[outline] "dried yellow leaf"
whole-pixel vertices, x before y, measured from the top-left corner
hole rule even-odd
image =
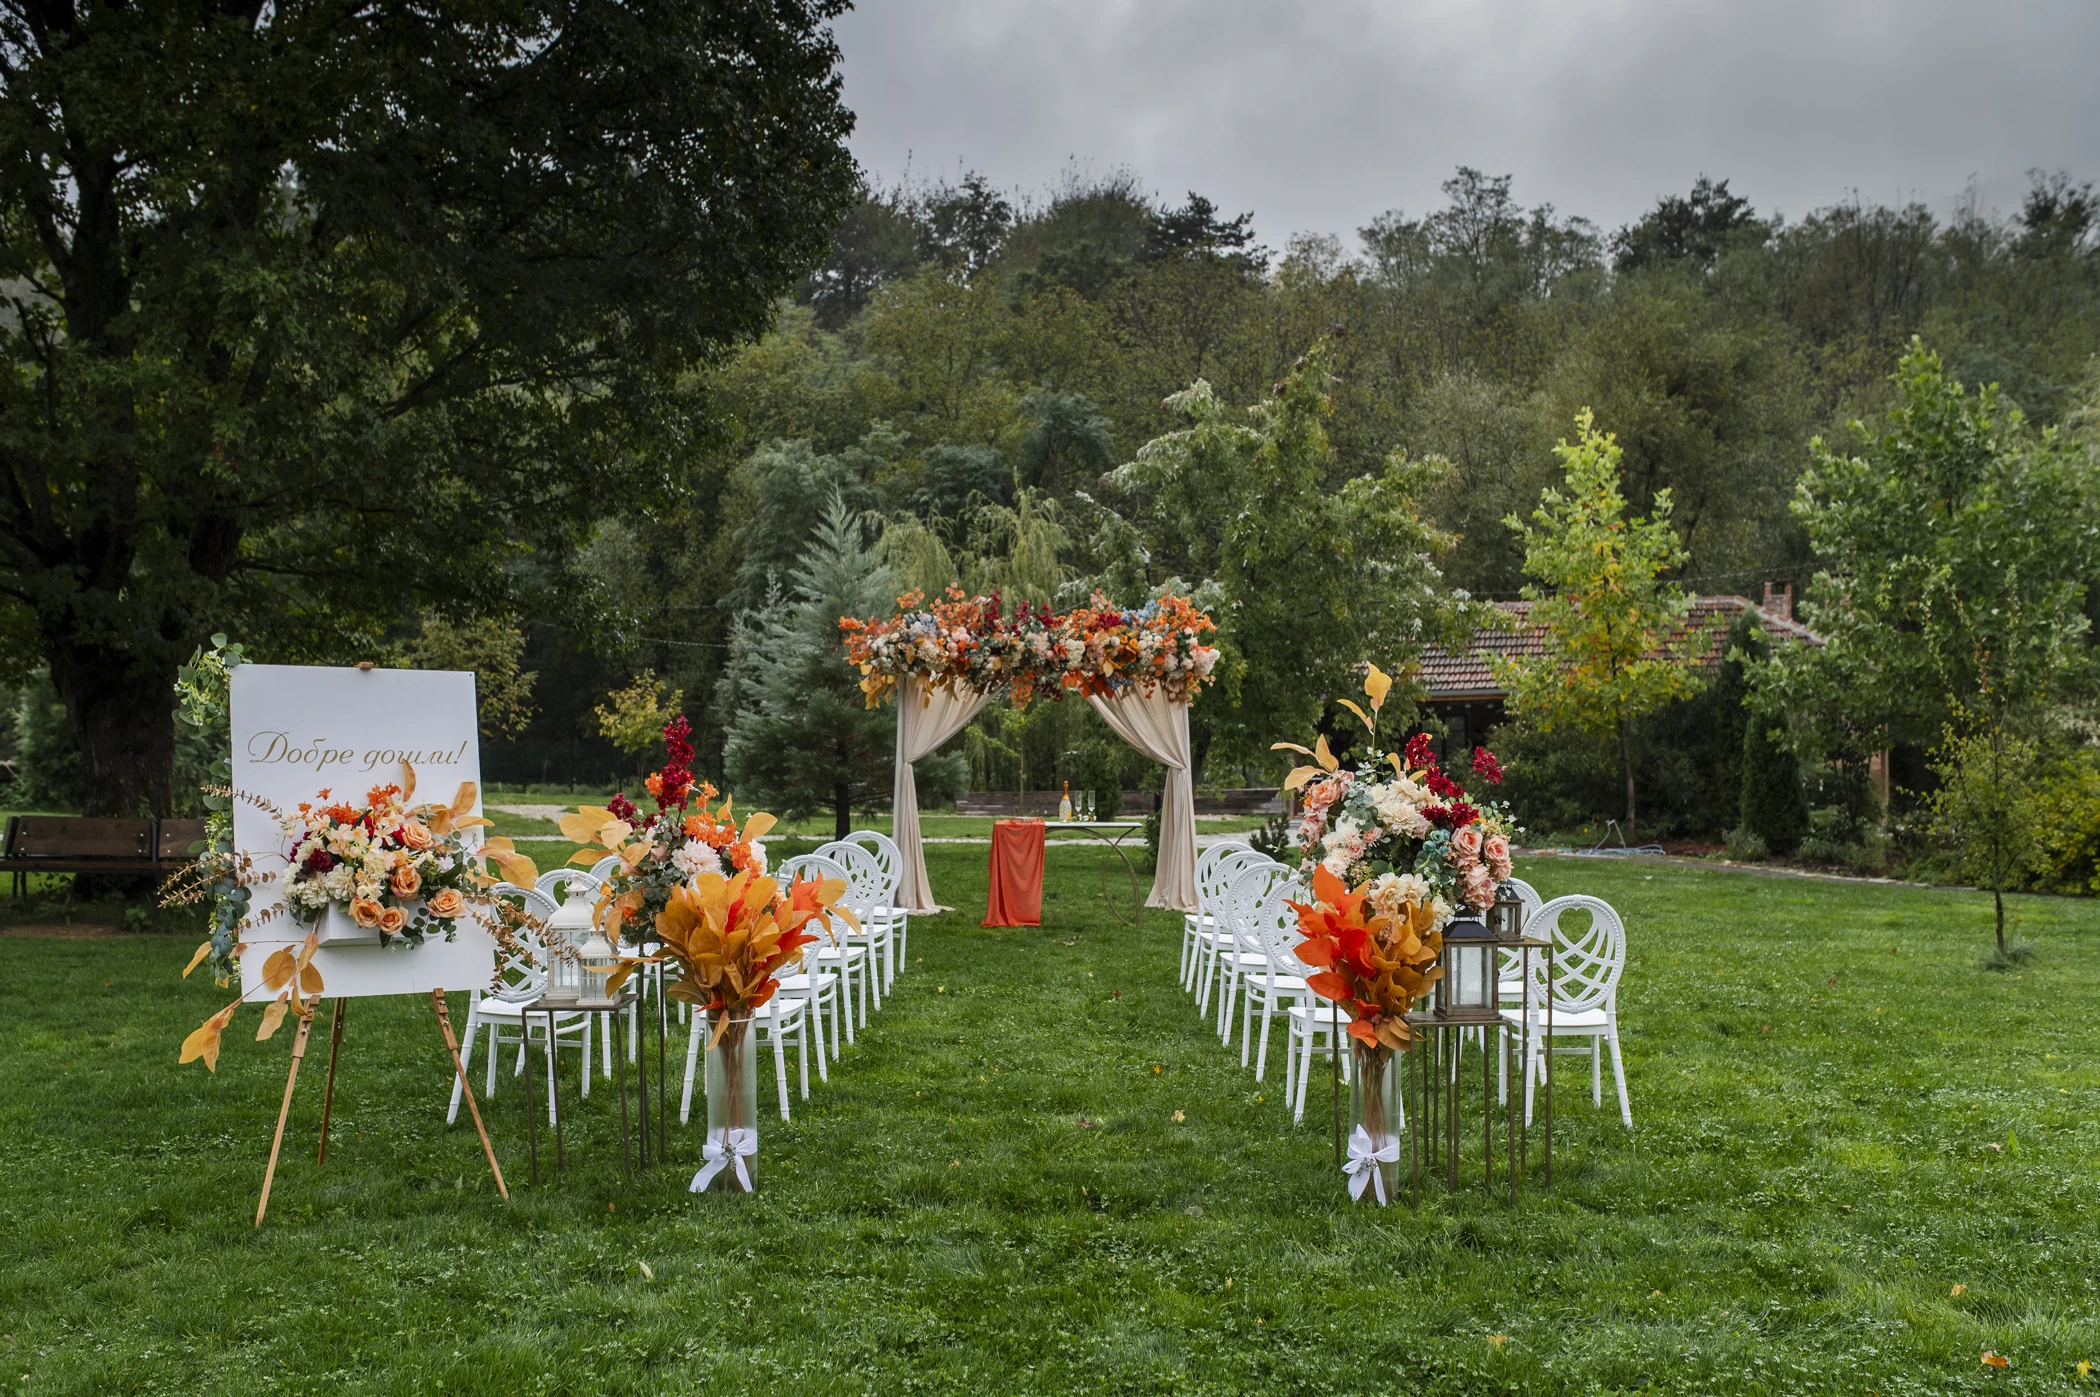
[[[1317,738],[1313,755],[1323,769],[1331,773],[1338,769],[1339,762],[1331,753],[1327,740],[1324,734]]]
[[[266,1007],[261,1023],[255,1036],[257,1041],[266,1041],[274,1034],[284,1018],[288,1007],[288,996],[282,996]]]
[[[748,843],[758,840],[771,830],[777,823],[776,818],[769,813],[759,812],[749,817],[743,826],[742,839]]]
[[[269,955],[264,964],[262,976],[264,988],[274,991],[282,989],[289,984],[297,973],[298,967],[295,952],[289,947],[283,947]]]
[[[1379,711],[1393,683],[1391,677],[1374,664],[1368,664],[1364,690],[1371,701],[1373,711]]]
[[[181,975],[185,978],[210,954],[211,944],[208,940],[200,944],[186,966]]]

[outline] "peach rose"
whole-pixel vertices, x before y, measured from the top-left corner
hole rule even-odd
[[[354,898],[349,905],[349,913],[355,923],[364,929],[379,926],[385,910],[378,901],[368,898]]]
[[[1464,879],[1463,899],[1469,906],[1483,912],[1493,905],[1495,898],[1495,880],[1487,867],[1476,864],[1466,871]]]
[[[458,918],[465,910],[465,899],[457,889],[447,888],[439,890],[426,901],[426,910],[433,916],[443,918]]]
[[[428,826],[418,819],[408,819],[401,825],[400,836],[403,844],[411,849],[424,850],[433,846],[434,838]]]
[[[386,907],[381,913],[378,925],[382,933],[389,936],[399,934],[407,923],[407,914],[400,907]]]
[[[1496,834],[1487,838],[1483,845],[1483,857],[1497,882],[1506,881],[1511,875],[1511,850],[1507,836]]]
[[[421,876],[412,863],[403,861],[395,867],[390,880],[391,889],[396,896],[406,898],[414,896],[421,887]]]
[[[1452,853],[1462,862],[1471,863],[1479,859],[1482,850],[1483,837],[1479,827],[1469,825],[1454,832],[1451,842]]]

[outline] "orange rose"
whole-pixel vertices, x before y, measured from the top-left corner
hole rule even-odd
[[[432,847],[435,839],[428,826],[419,820],[411,819],[404,821],[400,831],[401,842],[410,849],[423,850]]]
[[[354,922],[360,927],[371,928],[380,925],[385,910],[378,901],[368,898],[356,898],[349,904],[349,912]]]
[[[457,889],[446,888],[438,891],[427,900],[426,909],[430,915],[442,918],[458,918],[465,910],[465,899]]]
[[[390,880],[391,889],[396,896],[406,898],[414,896],[421,887],[421,876],[412,863],[404,861],[395,867]]]
[[[389,936],[399,934],[407,922],[407,914],[400,907],[387,907],[381,912],[378,925],[382,933]]]

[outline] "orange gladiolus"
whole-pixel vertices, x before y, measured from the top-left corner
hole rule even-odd
[[[1346,1009],[1352,1018],[1347,1032],[1367,1046],[1406,1049],[1413,1037],[1403,1017],[1443,973],[1437,963],[1442,940],[1429,905],[1396,900],[1374,907],[1367,889],[1350,890],[1324,865],[1314,871],[1312,905],[1293,903],[1304,939],[1294,950],[1299,959],[1318,972],[1307,977],[1308,989]]]
[[[747,1013],[768,1003],[778,986],[777,972],[801,962],[803,948],[819,940],[807,927],[818,920],[828,928],[833,917],[853,920],[850,912],[835,905],[847,890],[843,880],[806,881],[799,878],[785,890],[771,878],[743,872],[730,879],[719,873],[705,873],[674,889],[669,903],[656,919],[656,929],[666,953],[677,960],[683,972],[668,993],[717,1015],[716,1033],[731,1015]]]

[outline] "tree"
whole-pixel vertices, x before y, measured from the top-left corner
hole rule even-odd
[[[1628,517],[1619,482],[1620,450],[1613,436],[1597,431],[1587,408],[1576,417],[1577,439],[1554,448],[1565,470],[1565,491],[1548,488],[1528,525],[1513,515],[1504,522],[1524,540],[1529,620],[1543,632],[1545,652],[1535,660],[1495,659],[1497,678],[1508,688],[1510,710],[1549,731],[1570,730],[1617,739],[1625,793],[1625,834],[1632,839],[1637,829],[1637,803],[1629,727],[1635,720],[1701,688],[1695,665],[1711,640],[1704,630],[1686,626],[1692,598],[1658,577],[1685,559],[1670,521],[1670,492],[1656,493],[1651,518]]]
[[[1687,264],[1701,273],[1710,272],[1722,253],[1749,242],[1760,242],[1770,234],[1771,225],[1757,218],[1749,201],[1730,192],[1726,178],[1716,183],[1702,173],[1688,196],[1666,195],[1640,220],[1623,228],[1613,239],[1614,267],[1623,273],[1672,264]]]
[[[856,185],[829,28],[844,1],[652,0],[584,7],[522,0],[441,9],[252,0],[130,6],[10,1],[0,8],[0,346],[0,599],[33,623],[82,751],[91,814],[169,809],[174,671],[216,622],[284,659],[354,653],[419,603],[490,614],[516,602],[510,562],[534,547],[557,559],[607,501],[670,494],[706,416],[690,372],[766,326],[775,302],[821,254]]]
[[[2034,436],[1991,387],[1972,395],[1946,373],[1938,357],[1914,341],[1894,376],[1898,401],[1883,435],[1853,423],[1856,454],[1843,454],[1815,439],[1812,466],[1798,486],[1794,507],[1822,563],[1803,597],[1802,616],[1826,641],[1825,646],[1780,648],[1755,671],[1757,703],[1768,716],[1786,715],[1797,748],[1855,758],[1900,743],[1936,747],[1950,724],[2031,728],[2050,707],[2089,692],[2093,677],[2086,606],[2100,535],[2094,454],[2049,432]]]
[[[533,691],[538,675],[520,667],[526,641],[522,632],[506,618],[480,617],[456,620],[428,613],[421,618],[419,633],[402,646],[398,660],[406,668],[464,671],[475,673],[480,734],[485,738],[511,737],[522,731],[534,716]]]
[[[739,618],[731,633],[731,656],[717,695],[727,733],[725,765],[731,789],[743,802],[770,804],[789,820],[828,810],[841,840],[852,830],[852,811],[885,800],[891,787],[895,721],[893,708],[867,709],[839,635],[839,618],[883,613],[895,603],[894,579],[878,557],[864,522],[835,494],[824,506],[814,537],[794,571],[785,597],[776,592],[762,607]]]
[[[2042,866],[2048,850],[2037,834],[2047,819],[2038,799],[2042,766],[2037,742],[2012,730],[2007,723],[1982,714],[1963,731],[1950,726],[1933,767],[1942,782],[1930,801],[1934,830],[1954,853],[1962,874],[1993,894],[1997,967],[2026,952],[2009,950],[2005,937],[2003,892],[2019,887]]]
[[[1470,630],[1470,613],[1444,588],[1435,563],[1452,541],[1421,515],[1420,500],[1448,467],[1393,452],[1380,471],[1330,486],[1331,450],[1324,425],[1333,407],[1325,346],[1317,346],[1292,366],[1271,397],[1243,410],[1229,409],[1203,380],[1166,401],[1185,425],[1150,441],[1111,477],[1142,543],[1147,580],[1154,585],[1186,579],[1209,584],[1199,597],[1217,620],[1221,684],[1191,711],[1198,768],[1216,743],[1235,756],[1262,759],[1276,737],[1322,725],[1330,698],[1360,687],[1360,663],[1368,658],[1393,674],[1405,674],[1428,642],[1458,643]]]

